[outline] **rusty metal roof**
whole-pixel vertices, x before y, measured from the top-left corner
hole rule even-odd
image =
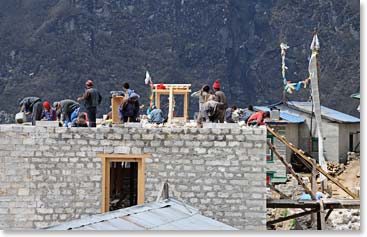
[[[163,201],[140,205],[96,215],[80,219],[45,228],[43,229],[52,230],[238,230],[230,226],[207,217],[200,214],[198,210],[181,202],[171,198]]]

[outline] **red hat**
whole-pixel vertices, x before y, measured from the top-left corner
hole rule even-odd
[[[93,81],[91,80],[87,80],[85,84],[85,85],[89,87],[93,86]]]
[[[220,85],[219,80],[216,80],[213,85],[213,88],[216,89],[220,89]]]
[[[47,109],[50,109],[50,103],[47,101],[46,101],[43,103],[43,107]]]

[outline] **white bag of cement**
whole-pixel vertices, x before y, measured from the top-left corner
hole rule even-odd
[[[16,123],[20,123],[19,124],[26,122],[26,116],[24,112],[20,112],[15,115],[15,119]]]

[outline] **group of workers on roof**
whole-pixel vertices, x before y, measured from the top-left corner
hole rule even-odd
[[[238,122],[243,121],[248,125],[263,125],[265,119],[270,117],[270,113],[262,111],[255,112],[252,105],[249,105],[245,110],[239,109],[235,106],[227,107],[227,100],[225,95],[221,88],[219,80],[216,80],[212,86],[213,90],[212,92],[209,86],[205,85],[198,91],[195,92],[190,96],[199,98],[199,112],[197,120],[197,127],[201,128],[203,126],[203,122],[224,123],[234,123]]]
[[[85,93],[75,101],[70,99],[55,101],[52,105],[47,101],[43,101],[37,97],[28,97],[24,98],[19,102],[20,110],[30,116],[32,120],[32,125],[41,120],[53,121],[57,120],[63,122],[65,127],[96,127],[96,122],[97,106],[101,104],[102,97],[98,90],[94,87],[93,81],[89,80],[85,83]],[[249,125],[264,125],[264,119],[271,117],[269,112],[260,111],[255,112],[250,104],[246,109],[239,109],[235,106],[227,108],[227,100],[225,95],[221,88],[219,80],[216,80],[212,86],[213,92],[208,85],[204,85],[199,91],[194,92],[191,96],[199,99],[199,112],[197,118],[197,126],[202,128],[203,122],[222,123],[234,123],[242,121]],[[118,109],[118,114],[122,123],[129,122],[140,122],[140,109],[144,106],[140,106],[139,101],[140,96],[131,89],[128,83],[123,83],[123,92],[124,98]],[[153,104],[147,110],[146,115],[150,123],[159,124],[164,124],[168,118],[164,116],[162,111]],[[112,119],[112,111],[107,114],[106,120]],[[80,103],[83,103],[86,112],[82,112],[80,108]]]

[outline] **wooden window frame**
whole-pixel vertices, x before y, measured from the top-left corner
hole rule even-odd
[[[110,162],[134,162],[138,163],[138,184],[137,191],[138,189],[137,198],[137,205],[144,204],[145,177],[145,158],[149,158],[151,156],[147,154],[138,155],[130,154],[97,154],[97,158],[98,157],[102,159],[102,195],[101,212],[104,213],[109,211],[110,189]]]
[[[271,159],[269,160],[267,159],[268,153],[266,153],[266,162],[269,163],[274,163],[274,155],[272,150],[270,150],[270,157]],[[270,134],[268,134],[267,137],[267,139],[271,139],[271,143],[273,146],[274,142],[274,136]],[[268,151],[270,149],[268,145],[267,146]]]
[[[318,149],[318,137],[312,137],[311,140],[311,152],[317,153],[319,152]]]

